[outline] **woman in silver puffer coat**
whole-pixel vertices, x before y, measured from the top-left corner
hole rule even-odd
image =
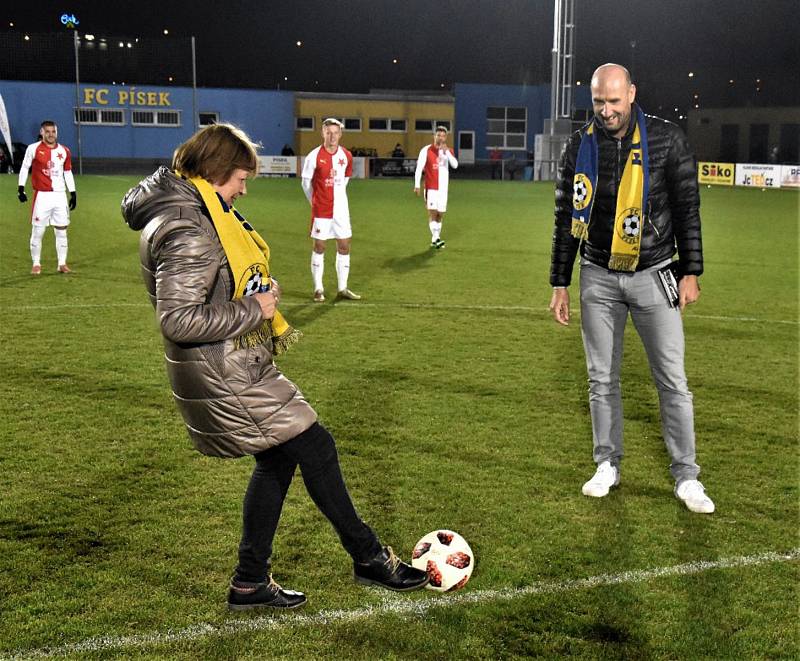
[[[139,252],[143,277],[163,335],[167,368],[175,400],[194,446],[203,454],[220,457],[254,456],[256,464],[244,498],[243,525],[238,564],[228,592],[228,607],[237,610],[263,607],[294,608],[307,601],[302,593],[281,588],[269,574],[272,543],[284,499],[298,465],[313,501],[329,519],[354,562],[354,580],[395,590],[414,590],[428,583],[427,574],[400,561],[389,547],[383,547],[373,531],[358,516],[342,478],[335,443],[297,387],[273,363],[273,352],[288,334],[275,338],[263,329],[278,328],[280,288],[269,276],[266,245],[233,206],[234,199],[246,193],[246,183],[257,171],[256,148],[242,130],[219,123],[202,129],[176,150],[171,169],[162,167],[130,190],[122,202],[123,217],[132,230],[141,231]],[[261,256],[259,263],[238,273],[241,249]]]

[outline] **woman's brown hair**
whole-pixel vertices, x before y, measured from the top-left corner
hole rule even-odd
[[[236,169],[247,170],[252,175],[256,175],[258,163],[256,150],[258,145],[254,144],[244,131],[232,125],[223,123],[208,126],[200,130],[175,150],[172,162],[172,168],[187,177],[199,176],[214,184],[222,184],[228,181]]]

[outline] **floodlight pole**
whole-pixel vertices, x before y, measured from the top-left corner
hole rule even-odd
[[[75,86],[77,122],[76,121],[77,130],[78,171],[81,176],[83,174],[82,165],[82,153],[81,130],[82,119],[80,97],[79,66],[79,33],[75,29],[74,36],[74,49],[76,88]]]
[[[574,75],[574,0],[554,0],[554,18],[552,60],[550,135],[557,134],[556,128],[558,119],[571,118],[572,114],[572,82]]]

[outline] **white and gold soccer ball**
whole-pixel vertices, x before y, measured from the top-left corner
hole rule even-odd
[[[464,586],[470,578],[475,564],[474,555],[469,545],[463,537],[457,533],[449,530],[442,529],[433,531],[422,537],[416,545],[412,553],[412,565],[416,568],[427,571],[430,581],[426,587],[431,590],[439,592],[446,592],[458,590]]]

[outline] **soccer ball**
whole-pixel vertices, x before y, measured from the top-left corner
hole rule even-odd
[[[588,193],[585,181],[580,179],[574,183],[573,188],[573,200],[576,206],[580,206],[586,198]]]
[[[430,579],[427,588],[439,592],[446,592],[458,590],[466,584],[472,573],[474,566],[474,556],[470,547],[464,538],[457,533],[449,530],[436,530],[422,537],[416,545],[412,554],[412,564],[415,568],[426,570]]]
[[[640,227],[640,217],[634,213],[632,213],[623,219],[623,232],[627,237],[634,238],[639,235]]]

